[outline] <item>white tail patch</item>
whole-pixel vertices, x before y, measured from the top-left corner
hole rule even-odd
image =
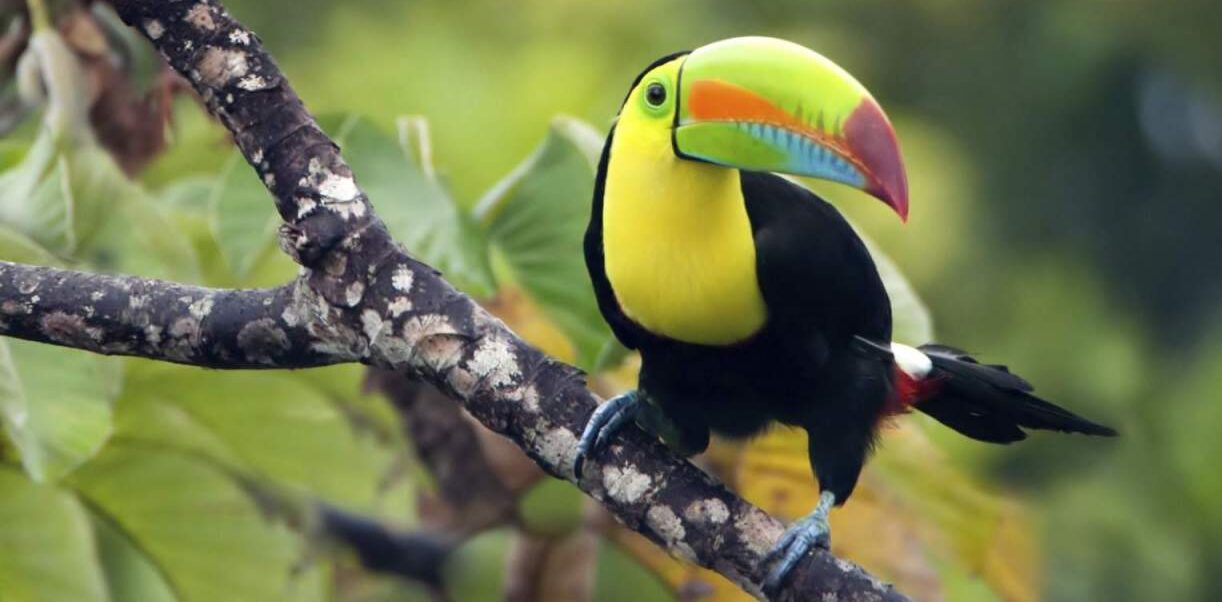
[[[892,342],[890,347],[897,367],[914,380],[919,381],[929,375],[933,367],[932,360],[924,353],[916,348],[898,343]]]

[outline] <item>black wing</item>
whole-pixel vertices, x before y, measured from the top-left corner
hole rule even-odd
[[[889,299],[870,254],[854,230],[834,207],[807,189],[774,174],[755,172],[742,172],[742,187],[755,238],[759,284],[768,309],[770,328],[817,335],[833,346],[850,344],[853,336],[862,336],[881,341],[891,341],[891,312]]]

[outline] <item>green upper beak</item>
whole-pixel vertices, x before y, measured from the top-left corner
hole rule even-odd
[[[835,181],[861,189],[891,206],[903,220],[907,218],[908,196],[906,176],[893,127],[869,92],[846,71],[808,48],[775,38],[743,37],[718,42],[696,49],[684,60],[679,73],[679,98],[673,133],[674,148],[679,156],[752,171],[771,171]]]

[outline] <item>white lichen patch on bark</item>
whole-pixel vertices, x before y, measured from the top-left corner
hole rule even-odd
[[[146,34],[151,39],[155,41],[161,38],[165,31],[164,25],[158,19],[145,19],[142,24],[142,26]]]
[[[213,296],[205,296],[190,304],[188,308],[189,314],[198,320],[203,320],[211,314],[214,304]]]
[[[682,522],[672,509],[664,505],[652,505],[646,513],[646,524],[656,532],[670,549],[679,555],[689,560],[696,560],[696,554],[684,540],[686,536],[686,530]]]
[[[641,472],[634,465],[629,465],[622,468],[615,466],[606,466],[602,473],[602,484],[609,497],[623,504],[633,504],[639,502],[652,486],[653,482],[651,477]]]
[[[185,17],[185,21],[198,29],[206,31],[213,31],[216,27],[215,21],[213,20],[210,7],[202,3],[198,3],[189,10]]]
[[[251,74],[241,78],[237,83],[237,87],[243,90],[251,92],[271,88],[273,84],[266,78],[257,74]]]
[[[735,520],[734,526],[739,532],[742,543],[751,549],[756,555],[763,556],[769,551],[773,542],[779,539],[783,532],[783,527],[774,519],[756,507],[747,507]]]
[[[843,573],[851,573],[856,571],[857,567],[853,563],[835,556],[834,561],[835,566]]]
[[[718,525],[723,523],[729,518],[729,510],[722,500],[715,498],[710,498],[693,502],[686,507],[684,511],[684,517],[691,522]]]
[[[241,51],[211,46],[203,52],[203,57],[199,62],[196,69],[202,82],[212,88],[220,88],[228,85],[231,81],[246,76],[249,71],[249,66],[246,54]]]
[[[532,414],[540,412],[540,407],[539,402],[540,400],[538,392],[535,386],[532,384],[521,389],[520,400],[524,409]]]
[[[396,318],[409,311],[412,309],[413,305],[410,299],[405,296],[400,296],[395,298],[388,304],[387,308],[392,318]]]
[[[406,321],[402,329],[402,341],[410,351],[409,365],[418,368],[422,367],[429,368],[438,373],[450,372],[460,372],[452,369],[461,360],[464,346],[464,341],[446,316],[438,314],[427,314],[420,316],[416,316]]]
[[[308,162],[308,175],[301,181],[301,186],[308,188],[312,184],[322,197],[322,204],[340,215],[343,219],[348,220],[354,217],[364,217],[366,209],[364,203],[360,203],[360,191],[351,175],[337,174],[328,167],[323,165],[319,158],[315,157]]]
[[[296,199],[298,209],[296,218],[301,219],[313,213],[317,207],[317,203],[312,199],[308,197],[300,197]],[[264,182],[270,187],[274,186],[274,177],[272,183]]]
[[[542,431],[529,431],[534,437],[534,447],[539,456],[555,466],[569,472],[576,458],[578,439],[570,430],[560,427],[556,427]]]
[[[491,335],[483,339],[465,367],[477,378],[495,388],[499,388],[511,385],[521,376],[521,371],[516,358],[513,347],[509,340],[497,335]]]
[[[359,281],[354,281],[349,285],[345,291],[345,301],[349,307],[354,307],[359,304],[363,297],[365,289],[365,285]]]
[[[392,286],[398,291],[406,293],[410,293],[414,279],[414,274],[408,266],[404,265],[397,265],[392,275]]]
[[[299,313],[294,305],[290,304],[285,307],[280,316],[285,325],[291,327],[296,327],[301,322]]]
[[[385,324],[378,312],[372,309],[365,309],[361,315],[362,329],[371,346],[376,345],[379,338],[383,330]]]

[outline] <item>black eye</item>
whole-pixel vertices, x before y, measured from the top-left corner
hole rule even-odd
[[[666,89],[659,83],[652,83],[647,87],[645,95],[647,103],[655,107],[661,106],[666,101]]]

